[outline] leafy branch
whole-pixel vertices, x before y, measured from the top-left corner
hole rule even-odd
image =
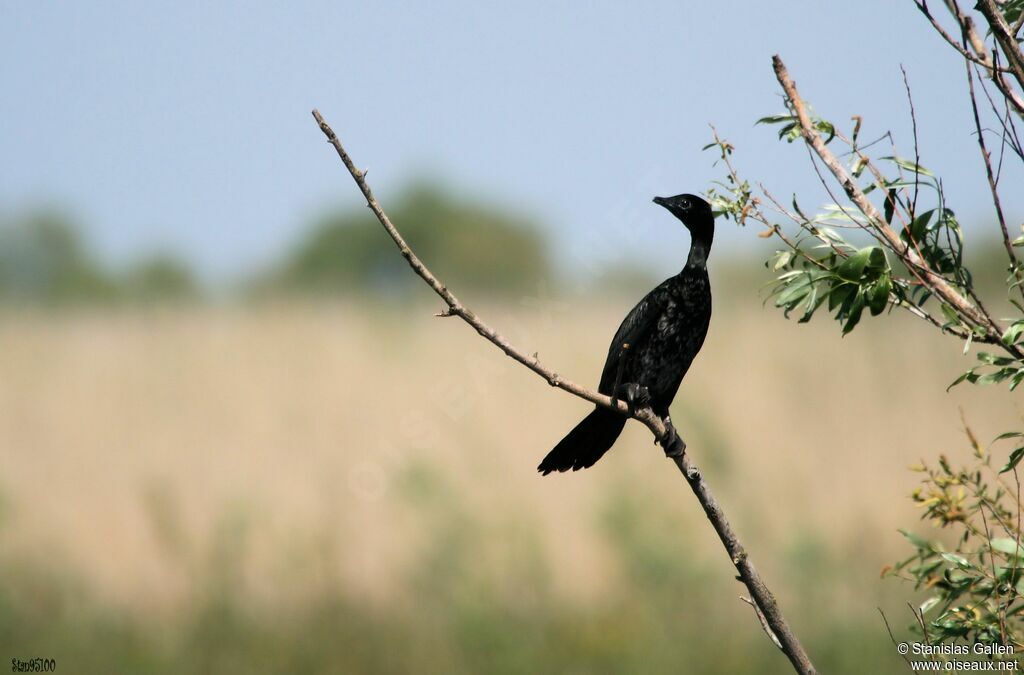
[[[767,228],[760,234],[782,244],[765,264],[774,275],[769,296],[785,315],[807,322],[824,307],[841,325],[844,335],[855,329],[866,314],[877,316],[895,309],[904,310],[962,341],[965,354],[977,343],[989,347],[976,353],[977,363],[950,384],[1006,384],[1011,392],[1024,382],[1024,268],[1018,255],[1024,236],[1011,236],[999,184],[1006,162],[1024,162],[1024,149],[1016,126],[1024,115],[1024,37],[1024,0],[981,0],[976,8],[988,30],[982,30],[956,0],[943,0],[956,28],[950,31],[932,14],[926,0],[912,0],[944,40],[963,57],[973,126],[992,200],[994,218],[1007,257],[1006,298],[1018,312],[1014,317],[996,319],[985,305],[964,258],[964,231],[956,214],[948,203],[941,179],[922,165],[918,143],[916,112],[906,71],[902,69],[914,136],[913,160],[900,155],[890,132],[866,143],[861,139],[862,117],[854,115],[848,130],[813,113],[778,55],[773,58],[774,73],[784,93],[785,113],[762,117],[757,123],[777,126],[779,139],[805,146],[811,165],[832,201],[807,215],[794,194],[788,206],[765,188],[741,176],[734,165],[735,147],[712,129],[713,141],[705,148],[717,150],[726,175],[707,193],[718,213],[741,224],[754,221]],[[925,478],[911,497],[935,526],[957,532],[957,544],[950,548],[904,531],[916,553],[884,571],[931,593],[913,612],[917,629],[927,643],[962,640],[1020,646],[1024,637],[1024,549],[1021,545],[1022,508],[1018,464],[1024,457],[1024,432],[1009,431],[995,441],[1015,440],[1017,444],[1001,467],[966,428],[974,453],[973,465],[953,469],[946,457],[916,468]]]
[[[955,544],[951,548],[904,530],[902,534],[915,549],[915,554],[883,570],[883,576],[897,577],[913,583],[915,588],[930,594],[914,611],[922,620],[919,631],[928,643],[961,640],[972,643],[1024,646],[1020,622],[1024,608],[1024,550],[1021,544],[1020,482],[1016,467],[1024,451],[1019,445],[1005,465],[997,469],[990,451],[980,445],[969,427],[965,427],[972,449],[973,463],[954,468],[945,456],[940,456],[937,465],[922,463],[913,470],[922,474],[921,485],[913,491],[912,499],[922,510],[921,518],[939,529],[950,530],[955,536]],[[996,441],[1020,437],[1019,432],[999,436]],[[1012,486],[1003,478],[1012,473]]]

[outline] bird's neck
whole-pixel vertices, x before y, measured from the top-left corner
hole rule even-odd
[[[705,269],[712,242],[713,235],[709,232],[701,232],[695,228],[692,232],[692,238],[691,245],[686,265],[687,268],[696,269]]]

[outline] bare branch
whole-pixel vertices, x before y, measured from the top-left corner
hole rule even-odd
[[[907,96],[911,118],[914,150],[915,156],[915,166],[921,167],[920,159],[919,144],[916,115],[912,94],[905,67],[901,64],[900,67]],[[919,192],[919,173],[914,171],[914,187],[913,198],[909,216],[911,220],[917,218],[917,204]]]
[[[358,169],[331,128],[317,110],[313,110],[312,115],[358,186],[372,211],[414,271],[448,306],[443,314],[458,316],[475,329],[479,334],[506,354],[546,380],[550,384],[588,401],[632,417],[645,424],[668,453],[670,436],[664,422],[648,408],[631,412],[626,405],[568,380],[542,365],[536,356],[530,356],[516,347],[462,304],[458,299],[416,256],[380,206],[365,180],[365,172]],[[757,572],[698,468],[690,462],[684,451],[670,456],[692,489],[727,552],[740,580],[746,587],[764,619],[796,671],[803,674],[813,674],[817,672],[807,654],[784,618],[773,595]]]
[[[985,18],[1009,65],[1009,69],[1020,86],[1024,88],[1024,55],[1021,54],[1020,47],[1002,13],[997,7],[993,0],[978,0],[976,8]]]
[[[969,44],[976,54],[978,63],[985,68],[989,77],[1004,96],[1013,106],[1018,114],[1024,117],[1024,99],[1019,92],[1015,90],[1005,78],[1006,69],[1000,67],[996,60],[996,54],[989,52],[977,31],[971,17],[964,13],[955,0],[945,0],[945,4],[957,22],[964,38],[964,42]],[[924,5],[924,0],[919,1]]]
[[[961,29],[974,52],[980,58],[987,68],[994,70],[997,66],[994,62],[992,56],[988,51],[983,40],[976,30],[973,19],[962,10],[956,0],[944,0],[947,7],[956,20]]]
[[[926,0],[914,0],[915,4],[922,13],[929,21],[933,27],[946,42],[960,53],[965,59],[982,66],[990,71],[1005,72],[1005,70],[994,65],[985,58],[981,58],[968,51],[955,40],[932,15],[928,6]]]

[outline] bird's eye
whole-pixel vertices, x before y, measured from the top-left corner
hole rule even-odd
[[[681,208],[688,209],[691,207],[691,203],[689,199],[681,199],[680,204]]]

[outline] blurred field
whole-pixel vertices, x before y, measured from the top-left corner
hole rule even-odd
[[[787,663],[764,638],[717,541],[685,483],[642,428],[629,428],[614,450],[591,471],[540,478],[533,467],[588,408],[510,362],[456,319],[433,319],[434,305],[295,305],[3,314],[0,323],[0,653],[8,657],[56,657],[60,672],[784,672]],[[905,469],[919,458],[966,452],[959,407],[982,440],[1019,424],[1020,408],[1003,391],[945,386],[970,362],[955,344],[905,316],[872,321],[844,340],[829,320],[805,326],[786,321],[749,291],[719,298],[708,342],[676,401],[672,415],[756,562],[824,672],[897,672],[902,668],[878,615],[881,606],[899,633],[908,623],[912,589],[877,577],[881,566],[908,552],[896,527],[928,531],[907,498],[916,477]],[[610,336],[631,300],[579,303],[526,297],[521,303],[469,303],[509,337],[573,379],[593,385]]]

